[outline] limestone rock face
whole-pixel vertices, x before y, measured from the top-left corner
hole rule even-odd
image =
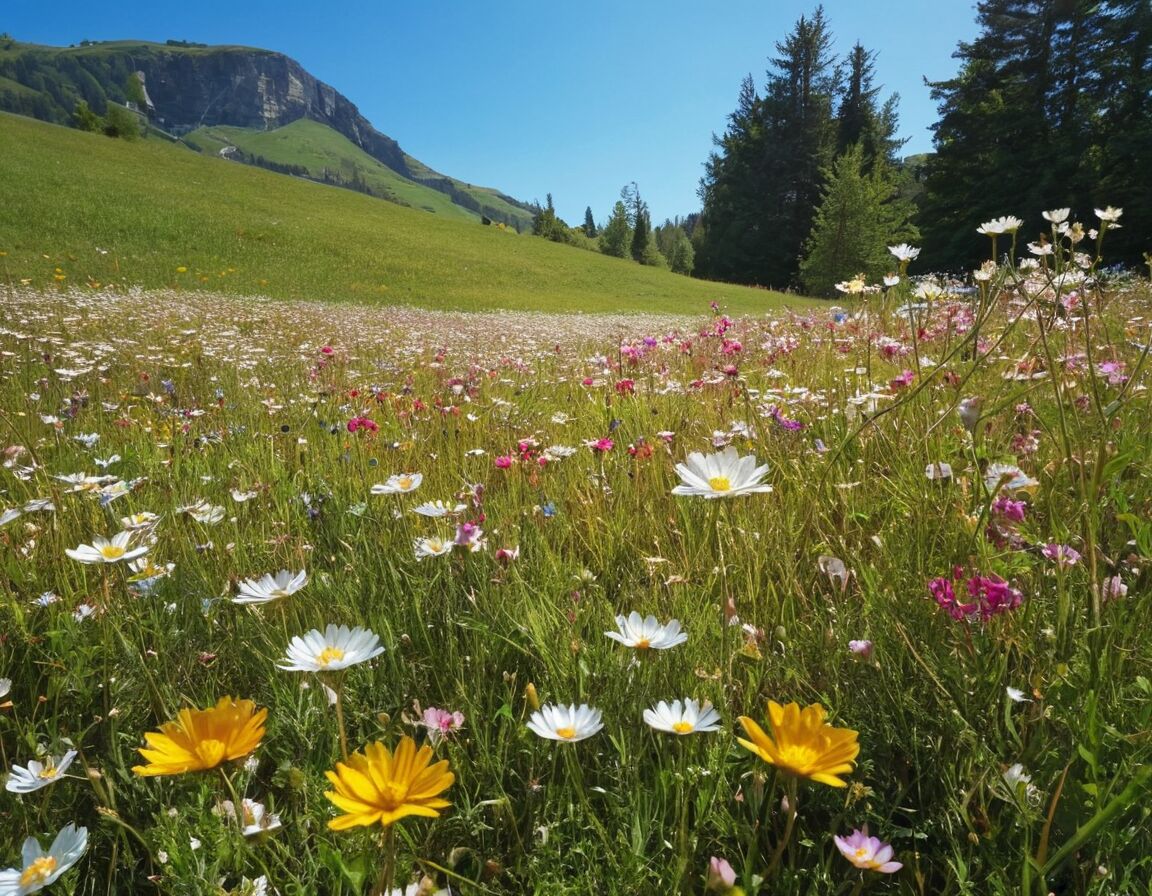
[[[136,57],[154,116],[169,132],[180,134],[202,126],[223,125],[272,129],[305,117],[330,126],[389,167],[406,176],[410,174],[401,149],[395,141],[375,129],[346,97],[308,73],[297,61],[278,53],[244,48],[217,48],[205,53],[167,52],[161,48]]]

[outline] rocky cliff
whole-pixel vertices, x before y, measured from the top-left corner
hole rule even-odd
[[[147,53],[134,55],[135,69],[143,74],[143,85],[152,104],[151,114],[169,131],[178,134],[206,125],[226,125],[272,129],[306,117],[335,129],[378,160],[404,176],[411,176],[399,143],[373,128],[353,103],[329,85],[319,81],[294,60],[277,52],[241,48],[213,48],[212,52],[195,53],[151,47]]]

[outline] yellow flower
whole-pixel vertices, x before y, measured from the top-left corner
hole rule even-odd
[[[264,723],[268,709],[256,711],[254,701],[222,697],[215,706],[204,709],[182,709],[176,721],[163,724],[159,733],[151,732],[144,735],[150,749],[139,748],[139,752],[150,764],[133,767],[132,771],[141,776],[172,775],[215,768],[223,762],[243,758],[257,748],[265,732]]]
[[[404,736],[393,754],[380,742],[370,743],[363,753],[353,753],[346,764],[337,762],[336,769],[325,773],[336,791],[326,791],[325,796],[340,809],[347,813],[329,821],[329,829],[340,830],[378,823],[386,827],[407,816],[438,817],[438,810],[450,806],[449,802],[437,796],[455,781],[445,759],[430,766],[433,750],[426,745],[417,750],[412,738]]]
[[[751,740],[738,739],[739,743],[767,762],[789,773],[836,787],[847,786],[837,775],[850,773],[859,751],[858,734],[855,730],[835,728],[825,723],[826,711],[820,704],[814,704],[802,709],[794,702],[784,707],[770,700],[767,707],[773,737],[769,737],[755,721],[743,715],[738,719]]]

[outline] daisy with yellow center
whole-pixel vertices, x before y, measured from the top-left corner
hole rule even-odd
[[[95,536],[91,545],[82,544],[74,549],[65,549],[65,555],[84,564],[105,564],[131,560],[141,556],[149,550],[147,545],[134,548],[128,547],[134,534],[130,531],[120,531],[109,540],[101,536]]]
[[[77,750],[69,750],[61,757],[49,756],[42,762],[34,760],[28,762],[26,767],[16,765],[12,766],[5,787],[7,791],[20,794],[33,792],[60,780],[77,755]]]
[[[681,480],[681,484],[673,488],[672,494],[683,496],[698,496],[710,499],[771,492],[773,486],[760,482],[768,471],[767,465],[757,466],[755,455],[740,457],[735,447],[728,447],[722,451],[706,455],[698,452],[690,453],[685,463],[677,464],[675,469]]]
[[[438,817],[440,809],[448,807],[451,803],[438,796],[455,782],[446,759],[432,764],[433,749],[425,744],[418,751],[412,738],[404,736],[393,753],[380,742],[368,744],[363,753],[357,752],[350,755],[345,763],[337,763],[335,770],[324,773],[335,789],[324,795],[345,814],[329,821],[329,828],[335,830],[378,824],[387,827],[407,816]]]
[[[422,473],[403,473],[391,475],[385,483],[372,485],[371,494],[376,495],[386,495],[405,494],[416,490],[422,482]]]
[[[38,841],[31,836],[23,843],[21,867],[0,870],[0,894],[22,896],[36,892],[53,883],[79,861],[87,848],[87,828],[68,824],[56,836],[48,851],[44,852]]]
[[[324,632],[314,629],[303,636],[294,636],[288,647],[285,661],[277,665],[280,669],[291,671],[322,672],[335,672],[376,657],[384,652],[377,635],[369,630],[359,627],[352,628],[342,625],[328,624]]]
[[[720,725],[720,716],[708,701],[701,704],[692,699],[675,700],[670,704],[664,701],[659,701],[654,708],[644,710],[643,717],[646,724],[658,731],[682,735],[717,731]]]
[[[770,700],[767,707],[772,736],[767,735],[760,726],[749,717],[741,716],[739,720],[750,740],[738,738],[739,743],[765,761],[793,775],[837,787],[847,786],[839,775],[850,773],[859,752],[858,734],[855,730],[836,728],[825,723],[826,711],[820,704],[814,704],[802,709],[794,702],[784,707]]]
[[[253,701],[222,697],[215,706],[204,709],[184,709],[179,712],[176,721],[163,724],[159,733],[151,732],[144,735],[150,749],[140,748],[139,752],[149,763],[133,767],[132,771],[141,776],[173,775],[216,768],[223,762],[243,758],[255,750],[265,733],[264,724],[268,709],[257,710]]]
[[[585,704],[577,705],[554,705],[548,704],[533,712],[526,726],[542,738],[566,742],[576,742],[592,736],[603,728],[601,711]]]
[[[667,649],[683,643],[687,640],[687,634],[681,631],[679,620],[671,619],[668,623],[662,624],[652,614],[642,618],[638,612],[634,611],[627,616],[620,615],[614,618],[619,631],[604,632],[606,636],[627,647],[642,651]]]

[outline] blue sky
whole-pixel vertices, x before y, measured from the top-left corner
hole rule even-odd
[[[571,224],[582,223],[586,205],[600,222],[606,219],[623,185],[635,180],[656,221],[699,209],[696,191],[713,133],[722,133],[744,76],[751,73],[760,87],[777,43],[817,4],[795,0],[664,0],[581,0],[575,4],[521,0],[426,0],[339,4],[220,0],[146,0],[137,3],[7,0],[0,12],[0,29],[23,41],[65,46],[83,39],[177,39],[256,46],[283,52],[351,99],[377,128],[397,140],[405,151],[443,173],[530,201],[552,193],[558,213]],[[972,0],[826,0],[824,7],[839,54],[858,41],[879,53],[876,67],[883,94],[900,93],[901,136],[910,137],[905,153],[929,151],[936,110],[922,79],[939,80],[956,74],[955,45],[977,34]]]

